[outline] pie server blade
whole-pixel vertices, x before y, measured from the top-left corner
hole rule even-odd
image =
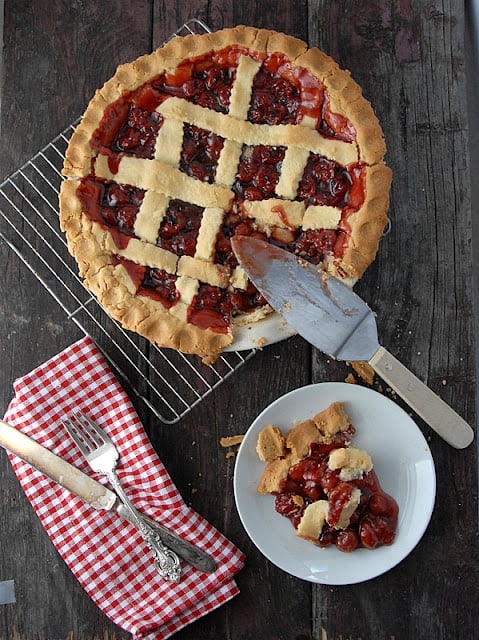
[[[31,438],[0,419],[0,446],[11,452],[96,509],[113,512],[128,520],[130,515],[120,502],[115,493],[41,445]],[[215,571],[216,565],[212,557],[201,549],[190,543],[163,525],[141,514],[142,519],[146,520],[156,531],[166,546],[173,550],[190,565],[202,571],[211,573]]]
[[[261,240],[245,236],[236,236],[230,241],[240,265],[274,310],[281,314],[289,325],[309,342],[323,352],[339,360],[367,361],[389,386],[434,430],[453,447],[460,449],[467,447],[472,441],[474,436],[473,430],[459,415],[384,348],[379,344],[375,317],[368,305],[345,284],[295,255]]]

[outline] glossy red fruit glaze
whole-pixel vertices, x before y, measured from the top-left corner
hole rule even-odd
[[[313,264],[319,264],[327,255],[342,255],[344,239],[343,239],[344,233],[337,230],[329,229],[310,229],[300,233],[298,237],[291,247],[292,251],[298,255],[304,258]]]
[[[279,180],[282,162],[285,154],[285,148],[260,145],[253,147],[245,147],[239,162],[237,174],[233,189],[239,201],[244,200],[262,200],[274,196],[276,186]]]
[[[337,547],[339,549],[344,552],[351,552],[355,550],[360,544],[359,540],[358,535],[353,529],[347,529],[335,534],[334,539],[334,543]]]
[[[224,140],[213,133],[195,126],[185,124],[184,129],[183,144],[180,159],[180,169],[188,175],[204,182],[212,183],[215,177],[217,164],[223,145]]]
[[[161,223],[156,244],[160,247],[168,250],[178,255],[183,255],[194,256],[199,230],[204,209],[195,205],[179,200],[171,200]]]
[[[189,322],[204,329],[208,328],[219,333],[226,333],[231,324],[231,318],[240,313],[247,313],[266,303],[264,299],[251,283],[245,291],[239,290],[228,291],[215,286],[201,284],[197,293],[188,309],[187,316]]]
[[[304,512],[305,504],[294,492],[290,493],[285,492],[277,495],[275,498],[275,510],[280,514],[290,519],[294,527],[297,527]]]
[[[245,291],[237,289],[228,292],[228,297],[231,308],[232,317],[234,317],[240,313],[246,313],[251,311],[266,304],[266,300],[250,281]]]
[[[183,62],[178,67],[174,74],[165,74],[162,79],[153,83],[156,89],[166,94],[183,98],[193,103],[226,114],[229,104],[230,95],[236,72],[236,67],[240,53],[239,48],[232,47],[230,51],[209,53]]]
[[[130,107],[129,100],[120,98],[106,108],[103,115],[98,128],[94,132],[90,141],[93,150],[98,152],[105,148],[109,149],[114,143],[120,130],[127,120]]]
[[[143,158],[152,158],[154,155],[156,139],[162,120],[161,116],[155,112],[132,106],[130,110],[126,121],[119,131],[118,135],[113,144],[113,148],[116,146],[120,152],[123,152],[136,155]]]
[[[308,161],[298,187],[297,197],[300,201],[304,201],[305,205],[325,205],[343,208],[348,204],[348,196],[352,183],[352,179],[348,171],[343,167],[335,162],[317,154],[310,154]]]
[[[263,68],[256,75],[253,83],[252,94],[248,116],[248,120],[255,124],[267,124],[271,125],[288,124],[296,124],[299,118],[298,109],[301,102],[301,97],[300,92],[295,85],[286,79],[282,78],[276,74],[271,74],[267,72]]]
[[[97,152],[108,155],[111,172],[116,173],[114,164],[117,154],[127,153],[142,158],[152,158],[154,154],[157,135],[162,122],[161,116],[157,113],[137,106],[120,99],[106,109],[99,127],[94,133],[91,140],[92,148]],[[114,156],[108,152],[113,152]]]
[[[169,308],[175,304],[180,298],[180,294],[176,288],[176,283],[177,277],[161,269],[151,268],[147,268],[143,282],[139,292],[140,295],[146,295],[161,302],[165,308]]]
[[[97,180],[91,177],[86,177],[81,180],[77,190],[77,195],[84,213],[93,221],[97,222],[104,228],[109,230],[118,248],[123,249],[128,245],[129,237],[134,236],[134,225],[138,211],[144,196],[144,191],[135,187]]]
[[[293,65],[285,55],[280,53],[271,53],[264,60],[259,76],[262,80],[259,87],[260,92],[266,85],[273,91],[278,91],[279,97],[279,104],[287,110],[288,114],[282,123],[299,123],[306,116],[316,121],[318,127],[320,126],[324,109],[324,87],[321,82],[310,73],[307,69]]]
[[[328,517],[328,521],[331,526],[335,527],[339,522],[343,509],[348,505],[352,498],[355,486],[351,483],[340,481],[338,477],[336,481],[335,486],[330,489],[328,493],[329,508]]]
[[[317,458],[306,457],[290,468],[287,480],[284,490],[292,491],[306,498],[310,501],[314,501],[324,498],[324,493],[320,485],[321,476],[320,473],[320,462]]]
[[[342,140],[346,142],[353,142],[356,138],[356,131],[353,125],[345,117],[330,110],[329,97],[325,95],[322,114],[317,128],[323,136]]]
[[[124,258],[117,255],[112,255],[112,266],[122,265],[127,271],[136,289],[136,294],[142,296],[148,297],[159,302],[166,308],[170,308],[179,300],[180,296],[176,288],[176,277],[163,270],[146,267]]]
[[[229,327],[231,322],[231,311],[227,295],[227,291],[215,286],[204,284],[201,283],[197,294],[193,299],[187,311],[187,316],[188,322],[203,329],[210,329],[215,332],[220,333],[227,333]]]
[[[250,218],[244,217],[239,213],[230,212],[226,217],[220,229],[216,242],[214,262],[218,264],[227,265],[233,268],[237,266],[238,262],[234,253],[231,247],[231,238],[235,235],[244,235],[258,238],[263,240],[267,239],[266,234],[257,230],[255,226],[254,221]]]

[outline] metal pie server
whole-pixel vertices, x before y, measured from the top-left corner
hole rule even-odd
[[[0,445],[16,455],[90,505],[95,509],[113,512],[130,521],[129,513],[123,506],[114,492],[70,464],[15,428],[0,419]],[[199,570],[211,573],[215,571],[216,565],[212,557],[204,551],[180,537],[176,533],[141,513],[142,518],[157,531],[164,544],[174,551],[186,562]]]
[[[473,441],[474,431],[458,414],[383,347],[379,344],[375,317],[366,303],[345,284],[295,255],[261,240],[244,236],[232,237],[231,244],[241,266],[274,310],[281,314],[289,325],[314,346],[334,358],[341,360],[368,362],[387,384],[434,430],[453,447],[461,449],[466,447]]]

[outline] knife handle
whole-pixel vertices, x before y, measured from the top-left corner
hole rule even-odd
[[[74,494],[98,509],[111,509],[116,497],[102,485],[91,478],[20,431],[0,419],[0,445],[16,455]]]
[[[383,347],[380,347],[368,362],[387,384],[435,431],[449,444],[458,449],[466,448],[472,442],[474,435],[472,428],[447,404],[408,369]]]

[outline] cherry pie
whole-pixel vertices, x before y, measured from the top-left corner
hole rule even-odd
[[[210,34],[176,37],[159,50],[119,67],[113,77],[94,95],[66,151],[60,197],[60,222],[87,288],[95,294],[106,311],[125,326],[161,346],[199,355],[207,363],[213,362],[225,347],[235,343],[235,327],[257,321],[272,311],[238,265],[229,240],[235,234],[257,235],[281,246],[344,279],[358,279],[374,258],[386,221],[391,173],[384,163],[385,146],[382,131],[369,103],[363,98],[359,86],[326,55],[296,39],[276,32],[239,26]]]

